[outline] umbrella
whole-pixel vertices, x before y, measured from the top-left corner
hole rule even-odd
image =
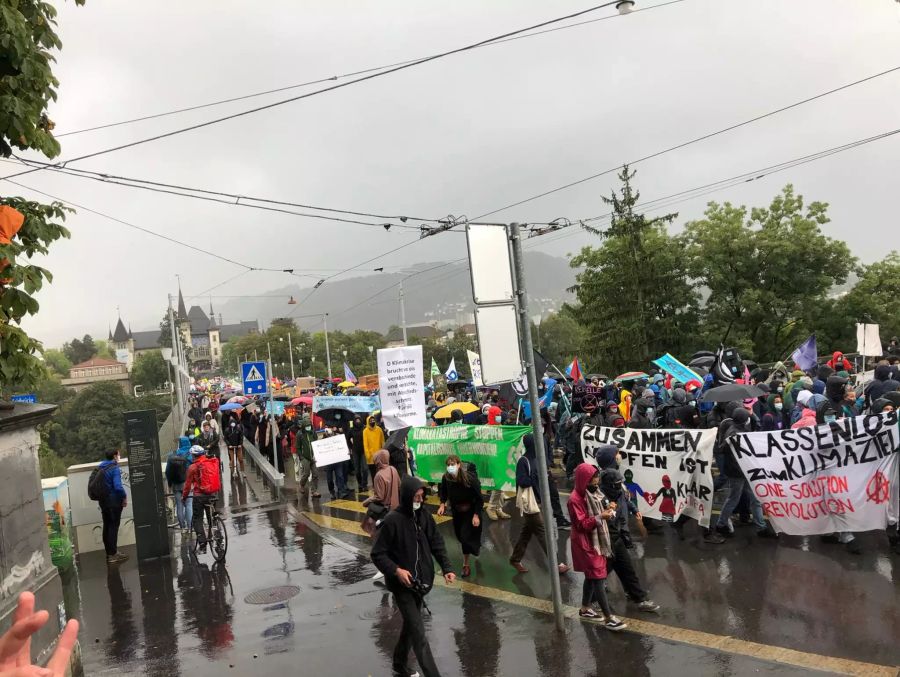
[[[351,388],[356,386],[357,385],[352,382],[348,381],[345,381],[338,383],[338,387],[343,389],[347,388]]]
[[[410,427],[405,427],[392,432],[388,437],[385,443],[385,448],[389,449],[393,448],[398,449],[402,449],[405,447]]]
[[[693,358],[687,365],[692,368],[702,367],[703,368],[710,368],[716,359],[714,355],[704,355]]]
[[[326,425],[330,426],[337,425],[346,421],[352,421],[355,415],[352,411],[341,408],[328,408],[319,411],[317,414],[323,420]]]
[[[229,402],[219,407],[219,410],[224,412],[242,409],[243,405],[239,403],[235,402]]]
[[[702,402],[722,402],[739,401],[759,397],[765,394],[763,390],[754,385],[732,383],[708,389],[698,400]]]
[[[308,406],[312,406],[313,402],[313,396],[301,396],[295,398],[291,400],[290,404],[295,405],[303,404]]]
[[[620,375],[613,382],[633,381],[641,379],[649,379],[649,375],[644,372],[638,371],[634,371],[630,372],[627,372]]]
[[[449,419],[453,411],[460,411],[463,415],[479,411],[479,407],[471,402],[456,402],[440,408],[434,413],[434,418]]]
[[[291,399],[290,396],[282,394],[278,394],[280,395],[274,395],[272,399],[278,401],[288,401]]]
[[[247,404],[248,398],[241,395],[236,396],[232,397],[228,400],[228,403],[232,403]]]
[[[366,389],[354,386],[355,387],[348,388],[346,392],[349,394],[363,394],[369,391],[366,390]]]

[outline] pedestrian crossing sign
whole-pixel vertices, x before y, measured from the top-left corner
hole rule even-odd
[[[267,392],[267,374],[266,363],[261,360],[256,362],[246,362],[241,364],[241,369],[244,395],[250,395],[263,394]]]

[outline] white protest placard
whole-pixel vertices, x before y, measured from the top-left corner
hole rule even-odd
[[[470,367],[470,371],[472,375],[472,379],[474,387],[481,387],[485,385],[482,379],[481,361],[478,353],[467,349],[467,356]]]
[[[740,434],[728,441],[736,459],[776,531],[794,535],[813,535],[845,531],[856,532],[886,528],[889,523],[896,523],[898,516],[898,493],[897,466],[900,455],[900,436],[897,412],[840,419],[821,426],[770,432]]]
[[[378,374],[383,420],[388,431],[392,431],[411,426],[420,427],[426,425],[426,403],[424,398],[423,375],[423,354],[421,346],[407,346],[388,349],[378,349],[377,354]]]
[[[683,514],[697,520],[700,526],[709,526],[713,494],[713,481],[711,469],[716,430],[609,428],[585,424],[581,433],[581,448],[585,462],[595,465],[594,454],[602,445],[612,445],[618,449],[622,457],[619,470],[625,476],[625,485],[637,503],[637,508],[644,516],[665,521],[673,521]]]
[[[326,437],[312,442],[312,448],[315,460],[318,467],[322,467],[350,460],[350,454],[345,435],[339,434],[330,437]]]

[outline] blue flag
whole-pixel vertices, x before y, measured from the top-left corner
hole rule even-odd
[[[815,334],[813,334],[793,352],[791,357],[798,368],[804,371],[812,369],[817,365],[817,347]]]
[[[544,409],[548,407],[553,400],[555,386],[557,385],[557,381],[549,377],[544,377],[543,382],[546,388],[544,395],[539,398],[538,403],[540,409]],[[527,399],[523,399],[521,404],[522,408],[522,414],[525,419],[531,419],[531,406]]]
[[[353,373],[346,362],[344,362],[344,379],[349,382],[358,383],[358,379]]]

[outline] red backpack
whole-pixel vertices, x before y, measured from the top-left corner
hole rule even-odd
[[[221,489],[221,481],[219,471],[219,460],[213,457],[207,457],[196,463],[198,476],[196,483],[196,491],[202,494],[210,495],[218,493]]]

